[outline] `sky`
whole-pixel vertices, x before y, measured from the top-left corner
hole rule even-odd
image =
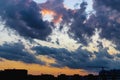
[[[116,0],[112,1],[112,0],[75,0],[22,0],[13,0],[9,1],[7,0],[1,0],[0,3],[0,70],[7,69],[27,69],[29,73],[34,75],[43,74],[51,74],[56,76],[60,74],[64,74],[71,75],[75,74],[86,75],[90,73],[96,74],[102,69],[97,67],[105,67],[108,69],[119,69],[120,63],[120,34],[119,36],[120,28],[120,9],[119,5],[120,1]]]

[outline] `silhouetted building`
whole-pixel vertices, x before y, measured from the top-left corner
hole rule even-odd
[[[99,72],[99,76],[100,76],[102,80],[120,80],[120,70],[114,70],[116,69],[112,70],[103,70]]]
[[[27,80],[41,80],[40,77],[40,75],[28,75],[28,76]]]
[[[60,80],[67,80],[67,75],[63,74],[59,74],[61,75],[58,75],[57,79]]]
[[[57,80],[84,80],[83,77],[77,74],[73,75],[69,75],[61,74],[62,75],[58,75]]]
[[[90,74],[86,76],[85,75],[83,80],[100,80],[99,76],[97,75]]]
[[[7,69],[3,71],[0,71],[0,79],[7,80],[26,80],[27,78],[27,70],[17,69],[18,70],[14,69]]]
[[[46,74],[42,74],[40,77],[41,80],[56,80],[56,78],[52,75]]]

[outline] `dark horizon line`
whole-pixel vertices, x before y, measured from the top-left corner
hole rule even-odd
[[[28,74],[28,70],[24,69],[3,69],[5,70],[0,70],[0,79],[7,80],[49,80],[47,79],[52,80],[110,80],[108,79],[115,80],[120,80],[120,69],[116,70],[101,70],[98,75],[90,74],[89,74],[85,76],[83,76],[79,74],[69,75],[63,74],[59,74],[57,77],[51,74],[46,74],[36,75],[32,75]]]

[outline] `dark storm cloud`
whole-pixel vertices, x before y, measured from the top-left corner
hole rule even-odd
[[[6,26],[10,27],[10,28],[14,29],[21,35],[27,37],[33,38],[44,39],[51,33],[51,29],[48,22],[44,22],[41,17],[40,10],[40,9],[36,3],[31,0],[0,0],[0,15],[2,19],[2,20],[6,22]]]
[[[36,55],[46,55],[51,57],[55,59],[57,63],[53,64],[50,65],[53,66],[60,67],[64,67],[66,66],[70,68],[79,69],[85,69],[91,71],[91,67],[90,69],[88,66],[89,66],[108,67],[108,69],[117,68],[119,68],[120,65],[117,64],[120,63],[120,61],[116,60],[113,59],[117,57],[118,58],[120,57],[117,55],[110,55],[107,51],[107,49],[103,49],[102,47],[99,51],[100,52],[96,52],[92,53],[86,50],[80,49],[80,48],[77,50],[73,52],[71,52],[67,50],[62,48],[58,49],[56,48],[52,48],[40,46],[37,46],[32,49],[36,51]],[[95,68],[94,68],[93,71],[97,69]]]
[[[52,31],[50,27],[55,25],[46,21],[43,21],[42,19],[42,15],[40,13],[41,10],[44,9],[49,9],[55,12],[56,14],[53,19],[57,21],[59,18],[61,16],[63,20],[61,23],[60,31],[62,29],[64,24],[68,24],[71,23],[71,25],[69,27],[70,29],[68,33],[70,36],[79,42],[84,43],[82,44],[87,44],[86,36],[89,37],[91,37],[92,36],[94,31],[94,27],[89,26],[89,24],[87,24],[83,23],[86,21],[86,16],[87,16],[85,12],[86,7],[87,3],[85,2],[81,3],[80,7],[81,8],[76,10],[66,9],[63,4],[64,0],[49,0],[44,3],[37,5],[34,1],[30,0],[10,0],[12,1],[5,0],[1,0],[0,3],[0,15],[3,21],[6,21],[6,26],[10,27],[10,28],[14,29],[22,36],[27,37],[40,39],[45,40],[46,38]],[[72,35],[71,34],[71,33],[75,35],[74,36]],[[71,20],[72,18],[72,22]]]
[[[120,1],[118,0],[94,0],[94,4],[93,6],[96,12],[96,14],[91,16],[90,18],[87,22],[87,24],[90,24],[90,26],[96,26],[94,27],[102,30],[100,34],[101,39],[102,38],[105,38],[112,41],[118,45],[119,47],[120,43],[119,41],[120,39],[120,34],[119,36],[120,28],[120,10],[119,10],[120,8],[118,4],[120,4]]]
[[[102,38],[105,38],[109,40],[114,42],[118,47],[119,49],[120,41],[119,43],[120,39],[120,34],[119,36],[120,28],[120,6],[119,8],[120,1],[118,0],[93,0],[94,2],[94,3],[93,7],[96,13],[91,15],[89,19],[87,19],[87,16],[85,10],[86,10],[86,6],[87,4],[85,2],[81,3],[80,8],[75,14],[74,12],[73,20],[72,25],[71,23],[69,34],[74,33],[74,36],[71,36],[80,42],[84,44],[86,44],[90,41],[87,41],[93,34],[95,30],[95,28],[100,29],[102,30],[100,34],[101,39]]]
[[[86,38],[84,37],[88,36],[86,37],[91,37],[93,35],[94,29],[95,28],[91,27],[87,24],[85,24],[85,22],[87,19],[87,15],[85,11],[86,9],[87,4],[86,2],[82,2],[80,6],[80,9],[76,9],[74,10],[68,9],[64,7],[63,0],[48,0],[46,3],[40,4],[40,7],[43,9],[48,9],[53,11],[57,13],[57,17],[60,15],[62,15],[62,20],[60,30],[62,29],[64,24],[68,24],[71,23],[71,25],[67,27],[71,28],[70,29],[68,33],[71,37],[75,39],[84,44],[87,44]],[[74,36],[72,35],[71,34],[71,33],[75,35]]]
[[[69,27],[70,30],[69,30],[68,34],[73,38],[79,42],[80,42],[85,45],[89,43],[89,39],[87,39],[94,35],[95,28],[100,29],[102,30],[100,34],[100,35],[101,38],[105,38],[112,41],[118,45],[119,47],[120,43],[119,41],[120,39],[120,34],[119,36],[120,28],[120,9],[119,5],[120,1],[118,0],[93,0],[94,4],[93,3],[93,7],[96,13],[91,15],[89,19],[87,19],[87,15],[88,16],[86,12],[85,12],[87,5],[87,3],[86,2],[82,2],[80,5],[80,9],[73,10],[69,9],[67,9],[64,7],[63,0],[57,1],[59,0],[49,0],[45,3],[40,5],[41,8],[45,8],[55,11],[58,15],[62,14],[62,17],[63,21],[62,21],[60,29],[62,29],[63,24],[66,23],[71,23],[71,25]],[[72,22],[71,20],[72,18]]]
[[[71,33],[71,32],[74,33],[74,36],[71,37],[73,37],[80,42],[84,44],[87,44],[88,41],[87,41],[86,37],[90,37],[89,38],[93,35],[94,29],[95,31],[94,27],[88,26],[90,25],[85,23],[87,23],[87,16],[85,11],[86,9],[87,3],[86,2],[82,2],[80,5],[80,10],[79,8],[75,14],[74,13],[73,21],[70,27],[70,32],[69,33]]]
[[[36,52],[35,54],[31,54],[27,52],[21,42],[20,43],[16,43],[12,44],[6,43],[4,45],[0,46],[0,58],[4,58],[9,60],[20,61],[27,63],[32,63],[45,65],[45,63],[40,61],[41,60],[36,59],[35,56],[37,56],[41,55],[46,56],[46,55],[50,57],[51,57],[56,60],[56,63],[49,64],[52,66],[57,67],[64,67],[66,66],[70,68],[77,69],[83,69],[91,71],[96,71],[95,67],[94,69],[92,69],[87,66],[95,66],[102,67],[100,66],[106,67],[110,68],[108,69],[117,68],[115,69],[119,68],[120,64],[119,66],[120,61],[119,60],[115,60],[115,58],[120,58],[120,55],[118,54],[114,55],[110,55],[107,51],[107,48],[105,49],[102,48],[97,52],[92,53],[86,50],[84,50],[80,48],[78,50],[74,51],[68,51],[67,49],[61,48],[51,48],[42,46],[38,46],[31,48]]]
[[[34,55],[29,53],[25,50],[24,45],[21,44],[23,43],[13,43],[15,44],[10,43],[12,44],[6,43],[1,46],[0,47],[0,58],[4,58],[10,60],[18,61],[22,61],[26,63],[32,63],[43,64],[43,62],[40,62],[42,61],[36,59]]]
[[[70,31],[69,32],[70,36],[74,38],[80,42],[84,44],[86,44],[90,42],[91,41],[86,41],[90,39],[87,38],[89,38],[94,34],[95,28],[100,29],[101,29],[100,37],[103,38],[107,39],[115,43],[118,47],[119,49],[120,41],[120,34],[119,36],[120,28],[120,6],[119,8],[120,1],[118,0],[93,0],[94,2],[93,7],[96,13],[91,15],[88,20],[87,18],[86,11],[85,13],[87,3],[86,2],[82,2],[80,5],[80,9],[76,10],[76,11],[73,16],[73,21],[70,27]],[[74,35],[71,35],[71,33],[74,33]]]
[[[116,10],[120,11],[120,6],[119,8],[120,4],[119,6],[120,2],[120,0],[96,0],[99,4],[103,4],[112,8],[112,9],[116,9]]]

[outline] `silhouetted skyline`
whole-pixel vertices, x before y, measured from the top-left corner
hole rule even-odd
[[[87,74],[89,75],[83,76],[77,74],[73,75],[69,75],[61,74],[56,77],[52,75],[48,74],[34,75],[32,75],[28,74],[28,71],[23,69],[4,69],[6,70],[1,70],[0,73],[0,79],[7,80],[120,80],[120,70],[101,70],[99,73],[99,75]]]

